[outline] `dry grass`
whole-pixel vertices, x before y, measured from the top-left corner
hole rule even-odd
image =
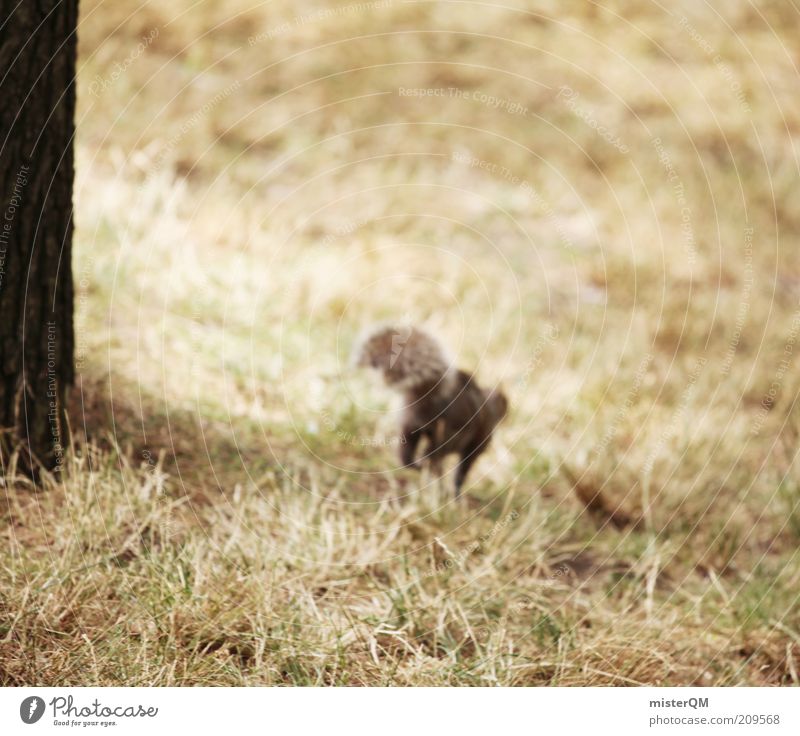
[[[729,2],[723,10],[624,2],[589,4],[538,3],[535,12],[467,3],[391,2],[297,22],[295,17],[334,5],[239,0],[160,3],[81,1],[76,263],[80,380],[74,396],[74,449],[63,481],[49,479],[39,494],[11,471],[5,477],[0,585],[0,681],[4,684],[414,684],[800,684],[800,531],[796,349],[800,320],[797,189],[799,128],[797,10],[787,2]],[[469,501],[457,507],[444,486],[395,469],[386,391],[345,364],[350,343],[366,323],[399,315],[427,323],[486,382],[503,381],[514,412],[470,478]],[[442,97],[408,97],[398,89],[447,89]],[[508,102],[496,108],[480,100],[483,93]],[[618,525],[602,517],[617,508]]]

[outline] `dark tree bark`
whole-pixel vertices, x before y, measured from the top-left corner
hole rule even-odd
[[[67,442],[65,414],[66,392],[74,378],[73,289],[71,266],[73,159],[77,9],[79,0],[0,0],[0,461],[4,470],[11,451],[19,449],[23,467],[34,474],[41,468],[60,471]]]

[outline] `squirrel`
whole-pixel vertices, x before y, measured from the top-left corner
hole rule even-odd
[[[381,371],[385,383],[403,396],[404,404],[400,429],[400,457],[402,466],[420,470],[422,461],[427,458],[432,469],[439,475],[443,458],[450,454],[459,454],[455,477],[455,496],[459,497],[468,471],[489,443],[494,430],[509,410],[507,398],[499,388],[487,391],[480,387],[472,374],[456,369],[441,343],[431,335],[418,327],[383,326],[374,329],[355,347],[353,358],[356,366],[369,367]],[[417,447],[424,437],[427,441],[424,458],[415,459]]]

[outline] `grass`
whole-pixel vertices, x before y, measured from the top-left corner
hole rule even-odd
[[[615,2],[569,7],[547,2],[528,12],[506,6],[395,2],[321,15],[316,3],[179,2],[164,4],[83,0],[80,41],[75,264],[79,378],[72,397],[73,448],[63,473],[35,489],[11,467],[4,476],[0,565],[0,683],[7,685],[797,685],[800,660],[797,348],[800,274],[793,246],[800,232],[797,206],[798,138],[796,10],[790,4],[730,2],[721,10]],[[391,399],[381,385],[348,367],[349,348],[365,324],[401,316],[429,325],[484,383],[503,382],[513,411],[469,479],[468,500],[455,505],[447,483],[395,469]],[[602,509],[623,512],[628,523],[610,524]],[[441,97],[406,92],[439,88]],[[584,504],[599,493],[597,514]]]

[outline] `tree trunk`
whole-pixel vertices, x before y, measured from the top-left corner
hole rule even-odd
[[[73,159],[77,9],[79,0],[0,0],[0,255],[0,469],[4,470],[11,450],[19,449],[23,467],[34,474],[40,469],[61,470],[67,441],[65,414],[66,389],[73,382],[73,288],[71,267]]]

